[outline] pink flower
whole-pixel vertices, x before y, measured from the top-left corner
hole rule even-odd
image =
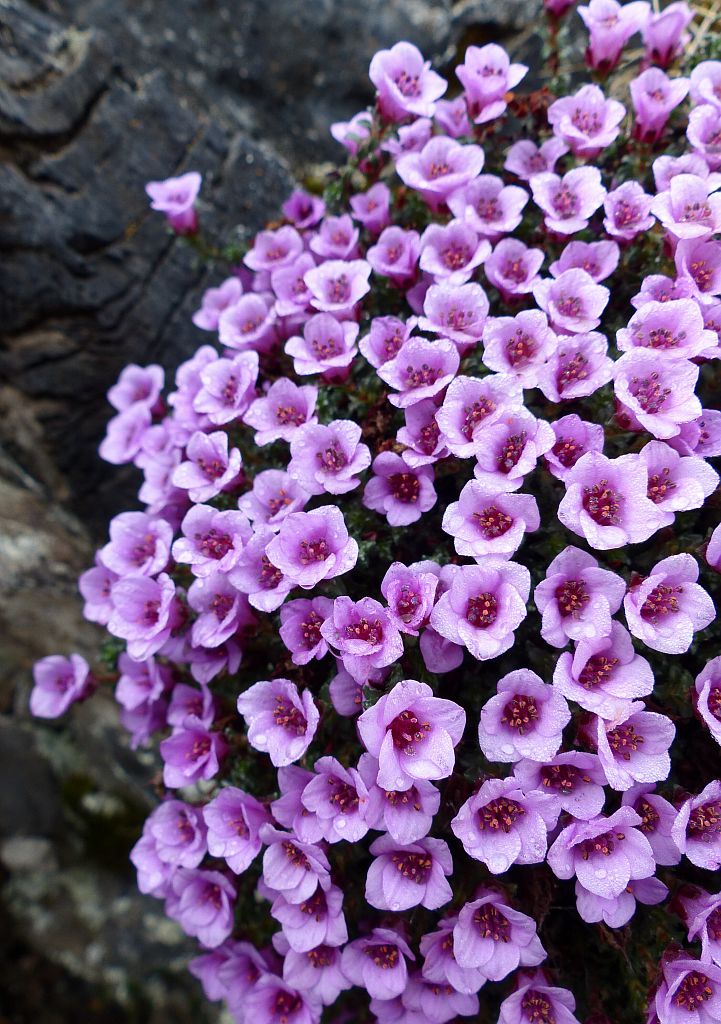
[[[642,34],[648,60],[666,69],[675,57],[688,43],[690,36],[685,30],[694,17],[694,12],[684,0],[677,0],[658,13],[651,13],[642,25]]]
[[[452,285],[464,284],[472,275],[475,269],[483,264],[490,252],[490,244],[486,241],[480,241],[472,225],[462,220],[452,220],[446,225],[431,224],[424,232],[421,241],[420,268],[433,276],[437,282],[440,278]]]
[[[369,278],[371,271],[370,265],[364,260],[328,260],[321,265],[306,272],[304,280],[311,294],[311,305],[319,311],[333,313],[340,319],[347,319],[355,306],[370,290]]]
[[[546,312],[552,324],[565,333],[585,334],[599,326],[601,314],[607,305],[609,297],[609,289],[594,282],[590,275],[580,269],[573,269],[562,272],[557,278],[543,280],[533,287],[533,294],[540,307]]]
[[[611,788],[618,791],[625,791],[637,782],[649,783],[664,780],[669,776],[671,764],[668,752],[676,732],[675,727],[667,716],[646,711],[642,701],[629,703],[626,711],[609,723],[597,717],[595,735],[599,759]]]
[[[545,224],[550,230],[563,235],[571,235],[587,227],[590,216],[596,211],[603,202],[606,192],[602,183],[600,171],[594,167],[579,167],[569,171],[561,177],[552,173],[543,173],[535,175],[530,181],[534,201],[545,215]]]
[[[657,438],[669,438],[678,435],[682,424],[693,422],[703,411],[695,392],[699,368],[686,359],[661,360],[655,352],[642,348],[635,348],[621,356],[614,366],[614,391],[625,412],[629,414],[632,425],[639,425]]]
[[[293,336],[285,344],[285,352],[293,358],[294,370],[300,377],[318,373],[329,379],[343,376],[356,354],[355,342],[359,330],[358,323],[345,320],[340,322],[329,313],[318,313],[311,317],[304,323],[303,336]]]
[[[466,50],[464,63],[456,68],[456,74],[464,88],[470,118],[478,125],[498,117],[506,111],[506,94],[517,86],[529,69],[523,64],[511,64],[508,54],[503,48],[495,44],[489,44],[483,47],[469,46]]]
[[[546,172],[553,172],[557,161],[568,152],[568,148],[562,140],[554,136],[538,146],[533,141],[524,139],[513,144],[509,149],[504,166],[506,170],[518,176],[521,180],[528,181],[535,175]]]
[[[706,591],[696,583],[699,573],[698,564],[690,554],[680,554],[665,558],[656,564],[647,578],[630,590],[624,601],[624,608],[630,632],[652,649],[666,653],[680,654],[688,650],[696,632],[706,628],[716,617],[713,601]]]
[[[398,42],[391,49],[377,51],[370,64],[369,76],[376,88],[379,106],[384,116],[392,121],[403,121],[410,115],[421,117],[433,117],[435,102],[446,92],[447,84],[436,72],[430,70],[430,61],[424,62],[422,55],[416,47],[407,42]]]
[[[608,193],[604,201],[605,218],[604,227],[609,235],[626,243],[639,234],[651,230],[656,219],[650,213],[653,202],[653,197],[644,192],[639,182],[631,181],[623,184]]]
[[[273,765],[277,767],[291,764],[299,759],[305,752],[313,739],[320,717],[310,692],[304,689],[300,694],[294,683],[287,679],[277,678],[256,683],[238,696],[237,705],[239,713],[245,718],[248,728],[248,742],[257,750],[267,752]]]
[[[575,155],[587,158],[595,157],[618,137],[620,130],[619,126],[626,113],[624,106],[616,100],[606,99],[601,89],[595,85],[584,85],[572,96],[564,97],[551,104],[548,110],[548,119],[556,135],[566,144]]]
[[[451,823],[451,829],[463,845],[469,857],[484,863],[493,875],[504,874],[512,864],[540,864],[546,857],[548,824],[553,822],[552,799],[539,791],[523,792],[516,780],[512,778],[490,779],[482,783],[479,790],[464,803]]]
[[[558,338],[549,327],[546,315],[539,310],[526,310],[513,317],[501,317],[489,319],[485,324],[483,336],[483,362],[491,370],[516,376],[524,388],[537,387],[540,369],[557,347]]]
[[[466,185],[480,173],[484,162],[483,150],[477,145],[463,145],[447,137],[437,136],[428,141],[420,152],[403,154],[396,162],[396,172],[407,187],[419,192],[434,209],[443,202],[454,192]]]
[[[31,713],[36,717],[47,718],[55,718],[65,713],[71,704],[88,696],[93,692],[94,684],[87,661],[79,654],[73,654],[68,658],[57,655],[49,656],[39,660],[33,667],[34,686],[31,692],[29,704]]]
[[[202,182],[202,176],[197,172],[189,172],[178,177],[149,182],[145,185],[145,190],[151,200],[151,208],[165,213],[170,226],[177,234],[192,234],[196,232],[198,224],[197,214],[194,207]]]
[[[453,872],[453,864],[449,848],[443,840],[431,838],[423,838],[410,845],[399,845],[389,834],[378,838],[370,845],[370,853],[375,857],[368,871],[365,893],[366,900],[372,906],[382,910],[403,911],[420,905],[434,911],[452,900],[453,892],[445,877]]]
[[[689,80],[685,78],[669,78],[661,69],[652,67],[647,69],[633,79],[629,86],[636,119],[635,134],[641,141],[648,143],[657,141],[662,134],[670,114],[685,98],[689,90]]]
[[[579,6],[578,11],[588,30],[590,37],[585,59],[592,68],[608,72],[617,64],[624,46],[631,36],[642,29],[650,16],[650,4],[642,0],[633,0],[629,3],[622,4],[612,0],[590,0],[589,6]]]
[[[394,358],[385,362],[378,370],[378,376],[400,393],[389,395],[389,402],[396,407],[405,409],[442,392],[454,378],[459,368],[460,360],[457,346],[446,337],[433,341],[420,337],[412,337],[404,342]]]
[[[449,207],[456,217],[468,224],[484,238],[495,240],[502,235],[514,231],[521,222],[522,212],[528,201],[529,197],[525,189],[512,185],[505,185],[502,178],[492,175],[481,175],[448,198]]]
[[[500,240],[484,264],[484,269],[489,282],[497,288],[504,300],[508,301],[529,294],[541,280],[538,273],[544,260],[544,252],[539,249],[530,249],[517,239],[509,238]],[[529,311],[522,314],[527,316]]]
[[[479,744],[483,753],[489,760],[499,762],[515,762],[525,757],[543,763],[555,756],[561,746],[563,730],[572,717],[565,699],[554,687],[545,684],[537,674],[528,669],[519,669],[503,676],[497,683],[497,692],[482,706],[478,731]]]
[[[419,520],[424,512],[429,511],[436,503],[437,497],[433,482],[433,469],[429,466],[419,466],[413,469],[399,456],[391,452],[383,452],[374,459],[372,467],[373,475],[365,486],[362,502],[365,507],[385,515],[390,526],[406,526]]]

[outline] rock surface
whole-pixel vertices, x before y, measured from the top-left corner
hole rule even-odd
[[[422,0],[241,0],[0,0],[0,247],[4,253],[0,292],[0,774],[0,881],[5,882],[0,914],[0,1021],[45,1024],[75,1020],[79,1007],[89,1024],[210,1020],[213,1012],[196,1010],[199,988],[182,968],[192,947],[164,917],[158,904],[139,896],[126,858],[151,800],[152,757],[129,752],[110,699],[93,699],[59,723],[32,723],[26,710],[32,661],[51,652],[96,652],[99,632],[82,620],[75,582],[114,513],[132,505],[137,482],[132,473],[105,466],[95,454],[110,412],[103,396],[125,363],[157,361],[170,371],[203,340],[189,320],[204,287],[224,277],[225,268],[204,265],[148,209],[143,183],[193,168],[204,173],[201,217],[223,239],[255,230],[272,217],[304,168],[339,156],[327,125],[350,117],[371,99],[366,67],[374,51],[406,37],[439,65],[450,60],[457,43],[502,38],[531,23],[540,1]]]

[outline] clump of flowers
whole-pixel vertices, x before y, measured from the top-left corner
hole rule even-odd
[[[210,1000],[223,1000],[238,1024],[315,1024],[321,1020],[440,1024],[461,1017],[519,1024],[721,1022],[721,760],[721,663],[714,603],[721,593],[716,457],[721,456],[721,175],[721,62],[687,58],[689,6],[592,0],[578,10],[588,31],[589,81],[520,93],[527,70],[497,45],[469,46],[452,88],[408,42],[377,53],[370,67],[376,105],[331,130],[349,155],[322,198],[300,190],[200,302],[193,322],[210,337],[165,386],[163,368],[128,366],[108,395],[116,411],[100,450],[107,461],[139,467],[143,510],[120,514],[80,585],[88,618],[107,626],[117,699],[133,745],[157,742],[163,768],[158,802],[132,852],[139,883],[202,948],[190,966]],[[54,718],[99,682],[83,657],[47,657],[36,666],[32,711]],[[155,208],[200,249],[197,175],[147,186]],[[552,71],[572,3],[546,0]],[[638,33],[645,52],[632,77],[611,75]]]

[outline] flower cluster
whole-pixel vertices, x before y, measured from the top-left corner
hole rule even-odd
[[[463,1016],[514,1024],[647,1019],[650,1024],[721,1021],[721,902],[714,873],[721,865],[721,782],[714,777],[721,737],[721,657],[714,657],[721,550],[715,458],[721,454],[721,239],[721,62],[682,63],[692,11],[681,1],[655,14],[649,3],[594,0],[577,10],[588,31],[587,60],[596,80],[564,94],[514,92],[528,70],[495,44],[467,47],[455,98],[444,99],[448,84],[408,42],[377,53],[370,66],[376,106],[331,129],[350,161],[322,198],[297,190],[283,207],[283,220],[259,233],[229,277],[205,293],[193,322],[213,339],[179,367],[167,393],[161,367],[128,366],[108,395],[116,411],[100,450],[107,461],[139,467],[143,510],[120,514],[80,586],[87,616],[116,637],[118,701],[134,747],[158,737],[164,794],[131,853],[140,884],[204,950],[191,964],[209,1000],[223,999],[238,1024],[314,1024],[321,1019],[440,1024]],[[82,657],[39,662],[31,709],[51,718],[97,683]],[[189,174],[147,188],[175,232],[196,237],[198,176]],[[646,53],[628,89],[599,86],[640,31]],[[546,0],[553,41],[569,2]]]

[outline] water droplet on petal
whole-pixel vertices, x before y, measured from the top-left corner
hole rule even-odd
[[[594,871],[594,873],[597,878],[602,879],[606,877],[608,872],[604,869],[600,868]]]
[[[396,779],[395,784],[398,789],[400,789],[404,784],[405,780],[401,777],[400,777]]]
[[[504,754],[511,754],[515,751],[514,750],[513,746],[509,744],[504,744],[501,749]]]
[[[506,857],[495,857],[493,858],[489,858],[487,862],[487,866],[492,873],[499,874],[507,870],[509,863]]]
[[[336,823],[336,829],[340,831],[346,828],[347,822],[345,818],[340,818]]]
[[[255,736],[255,743],[258,745],[264,745],[267,740],[267,736],[264,734],[260,734]]]
[[[390,907],[391,911],[397,911],[400,909],[400,905],[396,902],[390,903]]]

